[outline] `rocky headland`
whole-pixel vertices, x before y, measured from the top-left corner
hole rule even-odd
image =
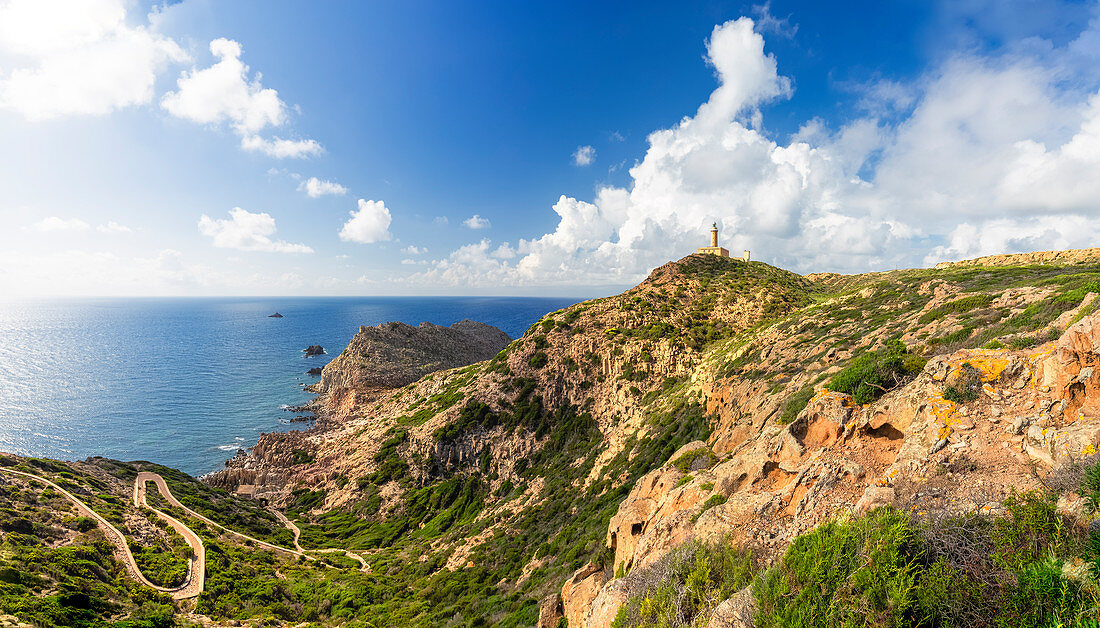
[[[391,322],[372,327],[361,326],[344,351],[324,368],[320,381],[314,388],[315,392],[330,396],[346,389],[363,390],[398,388],[413,383],[429,373],[464,366],[493,357],[512,341],[507,334],[493,326],[466,319],[445,327],[425,322],[416,327],[400,322]]]
[[[416,327],[400,322],[391,322],[372,327],[362,326],[342,353],[321,369],[310,369],[309,374],[320,376],[320,380],[308,389],[320,395],[315,402],[294,410],[317,412],[315,419],[331,416],[345,406],[355,407],[390,390],[410,384],[433,372],[466,366],[495,356],[512,341],[505,332],[493,326],[470,320],[461,320],[447,327],[425,322]],[[277,497],[291,474],[286,471],[300,465],[301,452],[313,449],[310,444],[313,432],[326,432],[331,425],[321,420],[309,434],[298,432],[263,434],[250,453],[242,453],[227,462],[224,470],[210,474],[204,479],[214,485],[234,489],[244,485],[251,495]]]

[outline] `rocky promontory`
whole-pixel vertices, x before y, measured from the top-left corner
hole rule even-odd
[[[309,375],[320,375],[321,379],[308,389],[322,396],[309,404],[288,410],[317,412],[304,420],[312,420],[339,415],[341,405],[363,403],[376,393],[410,384],[431,373],[462,367],[494,357],[511,343],[511,338],[497,327],[466,319],[445,327],[425,322],[416,327],[400,322],[391,322],[372,327],[362,326],[342,353],[323,368],[310,368]],[[308,437],[330,429],[339,429],[341,423],[339,419],[329,423],[320,420],[310,430],[263,434],[250,452],[241,453],[226,462],[225,469],[205,476],[207,482],[218,487],[273,499],[285,498],[284,489],[290,480],[302,481],[300,473],[307,461],[312,461],[315,446]],[[313,344],[317,355],[323,352],[320,346]]]
[[[463,319],[448,327],[425,322],[416,327],[400,322],[391,322],[372,327],[362,326],[342,354],[323,368],[320,381],[315,387],[315,392],[329,394],[341,388],[364,390],[396,388],[412,383],[431,372],[464,366],[493,357],[511,343],[511,338],[502,330],[484,323]]]

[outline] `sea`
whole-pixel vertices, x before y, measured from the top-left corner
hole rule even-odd
[[[289,410],[314,398],[302,388],[318,378],[305,374],[311,367],[321,367],[340,353],[360,326],[399,321],[414,325],[424,321],[446,326],[466,318],[494,325],[515,339],[544,314],[581,300],[568,298],[418,297],[350,297],[342,298],[133,298],[46,300],[0,302],[0,451],[73,461],[96,455],[123,460],[149,460],[198,475],[222,468],[226,459],[254,444],[261,433],[305,428]],[[307,358],[302,350],[318,343],[326,354]],[[269,318],[277,311],[283,318]]]

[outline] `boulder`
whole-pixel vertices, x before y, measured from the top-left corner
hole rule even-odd
[[[322,346],[318,345],[311,345],[304,349],[303,351],[306,356],[312,356],[321,355],[325,353],[325,351]]]
[[[609,582],[601,589],[591,605],[583,626],[587,628],[609,628],[617,615],[619,609],[628,599],[628,593],[623,579],[616,579]]]
[[[891,504],[896,497],[896,492],[894,488],[882,486],[869,486],[865,490],[862,496],[856,504],[855,509],[857,513],[861,513]]]
[[[712,613],[706,628],[753,628],[753,619],[755,611],[755,601],[750,587],[746,587],[730,598],[720,603]]]
[[[537,628],[557,628],[558,622],[563,616],[561,597],[556,593],[545,597],[541,602]]]
[[[577,571],[566,581],[562,588],[561,597],[564,613],[570,628],[582,628],[587,625],[586,621],[593,602],[601,591],[606,580],[604,568],[600,565],[588,564]]]

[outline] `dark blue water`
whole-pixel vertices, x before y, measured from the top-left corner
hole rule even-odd
[[[0,303],[0,451],[73,460],[97,454],[123,460],[147,459],[198,474],[216,470],[241,447],[251,447],[260,433],[302,428],[283,407],[303,404],[313,398],[301,388],[316,379],[305,374],[310,367],[322,366],[341,352],[360,325],[373,325],[394,320],[416,325],[423,321],[446,325],[468,318],[497,326],[515,338],[542,315],[578,301],[570,298],[395,297],[391,298],[217,298],[195,299],[94,299]],[[306,358],[301,350],[311,344],[322,344],[328,355]],[[267,318],[278,310],[285,318]]]

